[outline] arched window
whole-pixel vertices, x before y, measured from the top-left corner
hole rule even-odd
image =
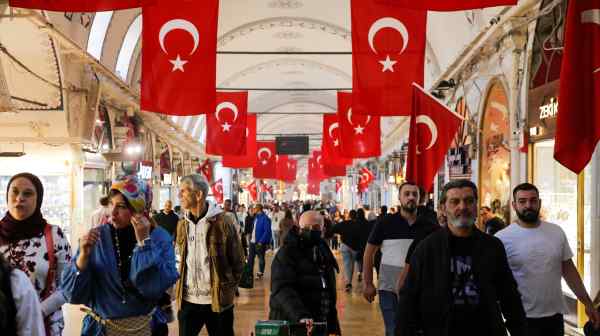
[[[107,31],[111,21],[113,13],[111,10],[107,12],[98,12],[94,17],[91,27],[87,45],[87,52],[94,57],[99,60],[101,57],[104,43]]]
[[[123,43],[119,52],[117,60],[116,69],[116,73],[121,79],[126,80],[132,59],[132,57],[139,39],[141,35],[142,23],[142,17],[140,14],[132,23],[129,28],[124,38]]]

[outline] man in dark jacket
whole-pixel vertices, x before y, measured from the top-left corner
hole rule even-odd
[[[164,208],[156,215],[152,218],[157,222],[158,225],[162,227],[176,240],[176,230],[177,224],[179,220],[179,216],[173,212],[172,203],[169,199],[165,203]]]
[[[477,187],[469,180],[456,180],[449,183],[444,187],[441,198],[442,210],[447,215],[448,226],[436,231],[418,245],[411,259],[410,268],[406,280],[399,294],[399,309],[396,335],[408,336],[417,335],[420,330],[425,336],[474,335],[505,336],[509,329],[511,336],[525,335],[526,319],[519,292],[508,263],[504,248],[499,239],[476,230],[475,224],[477,213]]]
[[[288,234],[282,246],[275,256],[272,263],[270,307],[269,320],[284,320],[294,324],[298,323],[327,322],[327,335],[341,335],[336,306],[336,282],[335,273],[339,271],[337,263],[326,242],[322,238],[323,218],[317,211],[307,211],[301,215],[299,223],[301,229],[294,227]]]

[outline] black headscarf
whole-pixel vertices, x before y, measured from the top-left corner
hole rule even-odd
[[[24,220],[16,220],[8,211],[2,220],[0,220],[0,246],[17,241],[41,236],[47,223],[41,213],[41,207],[43,199],[43,184],[37,176],[29,173],[21,173],[13,176],[10,180],[7,187],[7,201],[10,196],[10,187],[13,181],[19,178],[25,178],[31,182],[36,190],[37,197],[36,208],[33,214]]]

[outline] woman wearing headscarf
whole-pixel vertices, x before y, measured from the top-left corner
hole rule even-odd
[[[62,288],[69,303],[83,304],[87,307],[81,335],[151,335],[151,320],[159,299],[165,291],[173,285],[178,278],[172,241],[170,235],[163,229],[152,223],[148,216],[152,196],[148,186],[134,176],[127,176],[115,182],[111,187],[109,195],[112,212],[110,222],[90,231],[79,240],[79,250],[64,272]]]
[[[8,183],[7,194],[8,211],[0,223],[0,252],[12,267],[19,269],[29,277],[40,299],[47,335],[61,335],[64,328],[64,321],[61,307],[65,302],[65,298],[60,288],[60,274],[67,266],[71,259],[70,245],[62,231],[58,226],[48,224],[41,213],[41,208],[44,191],[42,183],[38,177],[29,173],[20,173],[12,177]]]

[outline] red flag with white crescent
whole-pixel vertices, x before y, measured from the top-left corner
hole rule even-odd
[[[256,115],[252,114],[248,114],[247,117],[246,140],[246,154],[238,156],[232,155],[226,155],[228,154],[222,156],[222,163],[224,167],[234,168],[238,169],[243,168],[250,168],[254,166],[257,162],[256,155],[257,150],[256,145]]]
[[[336,114],[323,115],[323,129],[322,152],[324,164],[344,165],[348,165],[352,163],[352,159],[350,158],[344,157],[341,147],[341,132],[340,123]]]
[[[211,186],[211,190],[216,201],[218,205],[219,204],[223,203],[223,183],[222,179],[219,179],[219,180],[212,184]]]
[[[442,11],[458,11],[500,6],[511,6],[517,4],[517,0],[422,0],[418,1],[410,0],[378,0],[379,3],[383,3],[403,8],[419,10]]]
[[[307,187],[307,194],[309,194],[319,196],[320,194],[320,181],[309,181]]]
[[[192,1],[186,0],[171,0],[169,1],[159,1],[154,5],[143,7],[142,47],[142,60],[141,106],[143,110],[171,115],[186,116],[209,113],[214,110],[216,90],[216,53],[219,0]]]
[[[255,156],[257,161],[253,168],[253,178],[275,179],[277,178],[276,155],[276,147],[274,141],[257,141],[257,148]]]
[[[428,192],[432,191],[434,178],[443,162],[446,155],[463,119],[457,114],[449,109],[415,83],[413,87],[413,100],[409,134],[409,144],[406,173],[406,180],[421,186]]]
[[[213,177],[212,173],[213,169],[211,161],[207,158],[197,169],[197,173],[202,173],[208,182],[211,182]]]
[[[258,196],[258,193],[256,180],[253,180],[251,183],[246,186],[247,189],[253,201],[256,201]]]
[[[342,185],[343,185],[341,180],[336,180],[335,183],[336,193],[339,193],[342,187]]]
[[[364,167],[359,170],[359,176],[358,189],[360,193],[365,192],[370,184],[374,179],[374,174],[366,167]]]
[[[353,113],[353,94],[350,93],[338,92],[338,110],[337,114],[341,132],[340,144],[341,150],[345,157],[362,158],[377,157],[381,155],[381,141],[380,116],[358,115]]]
[[[293,159],[291,159],[286,155],[277,155],[277,179],[282,181],[291,183],[295,181],[296,177],[297,161]]]
[[[9,5],[12,7],[47,10],[51,11],[66,12],[94,12],[109,11],[133,8],[141,7],[146,5],[153,4],[156,0],[9,0]]]
[[[558,112],[554,151],[554,158],[564,166],[577,174],[581,172],[588,164],[600,138],[600,0],[570,0],[568,5],[565,28],[565,40],[562,58],[558,104]]]
[[[352,57],[353,65],[353,89],[354,101],[352,105],[355,114],[364,114],[384,116],[406,116],[410,115],[411,90],[411,83],[415,82],[422,85],[424,80],[424,67],[426,44],[426,32],[427,12],[422,10],[418,11],[405,9],[379,1],[351,0]]]
[[[206,141],[206,153],[214,155],[231,155],[240,156],[246,154],[247,105],[248,96],[247,92],[217,92],[216,99],[216,108],[214,113],[210,113],[206,115],[207,122]]]

